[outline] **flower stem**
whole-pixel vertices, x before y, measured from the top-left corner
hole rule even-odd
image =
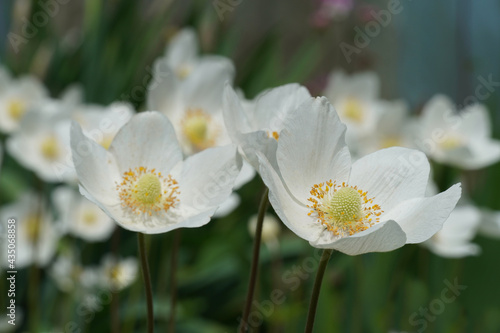
[[[254,241],[253,254],[249,284],[247,294],[246,301],[244,309],[243,316],[240,323],[239,332],[243,333],[247,331],[248,319],[252,305],[258,270],[262,230],[263,222],[268,205],[268,195],[269,191],[267,186],[263,194],[260,202],[257,223]]]
[[[316,312],[319,295],[324,274],[329,260],[333,252],[333,249],[325,249],[322,254],[319,265],[313,288],[313,292],[312,292],[305,332],[308,333],[312,333]]]
[[[175,332],[176,303],[177,299],[177,278],[176,280],[178,252],[180,243],[181,235],[181,229],[175,229],[174,232],[174,238],[172,247],[171,258],[171,265],[170,269],[171,275],[170,279],[171,287],[171,308],[169,324],[169,332],[171,333]]]
[[[138,247],[140,256],[142,271],[143,279],[145,287],[146,298],[147,302],[147,322],[148,328],[147,333],[153,333],[154,329],[154,318],[153,307],[152,290],[148,263],[146,253],[145,243],[144,238],[144,234],[138,232]]]

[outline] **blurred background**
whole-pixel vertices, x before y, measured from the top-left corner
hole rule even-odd
[[[396,5],[393,0],[333,0],[287,1],[233,0],[198,1],[66,0],[37,1],[0,1],[0,63],[15,76],[31,74],[39,78],[54,98],[76,83],[82,87],[84,102],[106,105],[114,101],[128,101],[139,111],[145,108],[146,87],[154,60],[163,54],[171,38],[183,27],[192,27],[198,32],[201,53],[223,55],[233,60],[236,68],[235,84],[250,99],[265,89],[295,81],[307,86],[313,95],[321,95],[331,70],[342,68],[348,72],[375,70],[380,77],[383,99],[405,99],[415,115],[435,93],[447,94],[457,105],[464,105],[468,96],[474,96],[477,86],[490,82],[491,94],[483,100],[490,112],[494,137],[500,138],[500,96],[495,90],[500,84],[500,0],[397,1],[400,9],[365,45],[355,44],[357,33],[376,19],[372,14]],[[316,332],[500,332],[499,240],[478,235],[474,240],[482,249],[481,255],[457,259],[441,258],[418,245],[409,245],[393,252],[352,257],[334,252],[326,274],[319,302],[316,323]],[[248,230],[248,220],[256,213],[263,184],[258,177],[238,190],[242,204],[228,216],[217,219],[200,229],[183,229],[179,252],[177,332],[235,332],[246,294],[251,258],[252,237]],[[140,276],[129,286],[89,313],[81,310],[82,299],[76,293],[61,290],[46,269],[29,267],[18,271],[16,304],[22,309],[22,317],[15,329],[19,332],[110,332],[113,305],[117,307],[122,332],[144,332],[146,317],[144,295]],[[255,332],[302,332],[315,270],[307,270],[307,260],[316,254],[308,243],[281,226],[278,245],[263,245],[254,319],[262,323]],[[174,233],[148,236],[158,333],[166,331],[169,323],[171,283],[169,266]],[[59,251],[75,246],[82,266],[98,265],[104,253],[111,252],[124,257],[137,255],[135,234],[117,227],[109,241],[90,243],[68,236],[59,245]],[[14,158],[5,153],[0,176],[0,205],[12,204],[25,190],[33,188],[49,194],[58,184],[42,186],[33,172],[22,168]],[[500,211],[500,164],[467,173],[474,183],[470,199],[475,205]],[[468,287],[442,309],[434,301],[455,281]],[[285,300],[280,304],[266,303],[274,289],[282,290]],[[3,277],[0,283],[0,304],[5,310],[7,284]],[[283,274],[298,268],[305,272],[286,279]],[[450,185],[451,181],[438,182],[441,191]],[[38,288],[31,288],[34,275]],[[433,306],[427,318],[423,313]],[[67,324],[76,322],[78,330]],[[7,136],[1,135],[3,145]]]

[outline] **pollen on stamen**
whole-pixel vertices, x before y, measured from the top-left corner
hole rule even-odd
[[[307,206],[312,209],[307,215],[315,218],[328,230],[334,235],[338,237],[342,237],[351,236],[359,232],[366,230],[380,221],[380,217],[383,211],[378,204],[372,205],[374,198],[367,198],[367,192],[360,189],[356,186],[350,186],[345,182],[339,184],[335,181],[330,180],[324,183],[314,184],[311,188],[311,197],[307,199],[311,204]]]
[[[122,207],[132,215],[139,216],[146,218],[156,215],[162,215],[166,213],[178,203],[179,189],[177,181],[170,175],[165,177],[160,173],[156,173],[155,169],[150,170],[146,167],[142,166],[130,169],[123,173],[122,180],[116,186]]]

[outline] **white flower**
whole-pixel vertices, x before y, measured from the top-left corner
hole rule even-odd
[[[436,254],[443,257],[454,258],[458,258],[473,255],[478,255],[480,252],[480,247],[470,241],[475,237],[480,221],[480,213],[478,209],[471,205],[457,206],[451,213],[449,218],[444,224],[442,229],[431,238],[423,244]]]
[[[18,131],[8,138],[6,145],[9,153],[18,160],[18,162],[26,168],[32,170],[43,180],[48,182],[75,181],[75,174],[70,152],[69,141],[69,133],[70,123],[65,114],[57,112],[64,104],[59,105],[52,111],[52,103],[50,109],[43,112],[29,111],[24,118]]]
[[[78,124],[73,123],[71,134],[71,144],[74,162],[80,183],[80,192],[97,205],[122,227],[134,231],[146,233],[160,233],[183,227],[198,227],[208,223],[218,206],[230,195],[235,179],[241,169],[241,161],[234,147],[230,146],[213,148],[194,155],[183,161],[181,149],[176,139],[174,129],[166,117],[157,112],[143,112],[132,117],[130,121],[119,130],[108,150],[86,137]]]
[[[114,137],[118,131],[124,124],[128,122],[134,113],[132,106],[126,103],[116,102],[107,107],[96,105],[90,105],[82,106],[76,110],[73,117],[80,125],[85,135],[98,143],[105,148],[108,149]]]
[[[118,259],[111,255],[106,255],[102,260],[100,271],[100,277],[102,286],[107,289],[115,291],[121,290],[131,285],[136,279],[138,268],[138,263],[136,258],[132,257],[124,259]]]
[[[184,80],[197,70],[197,67],[201,64],[208,67],[221,61],[227,61],[225,57],[214,55],[207,55],[199,56],[199,50],[198,39],[195,31],[190,28],[184,28],[173,37],[166,49],[164,58],[161,59],[168,65],[179,80]]]
[[[500,238],[500,211],[496,211],[488,209],[481,209],[481,222],[479,230],[480,234],[487,237],[496,238]]]
[[[91,267],[83,267],[79,259],[73,252],[67,252],[58,256],[54,263],[51,266],[48,272],[51,277],[53,278],[60,290],[67,292],[71,292],[75,291],[79,294],[87,292],[98,287],[99,280],[99,276],[96,269]]]
[[[385,149],[369,155],[352,164],[349,152],[344,140],[345,127],[340,121],[335,111],[325,98],[311,99],[299,106],[294,115],[286,119],[279,138],[275,160],[269,160],[263,153],[257,153],[261,162],[260,173],[270,192],[269,199],[279,217],[292,231],[318,248],[332,248],[351,255],[373,252],[391,251],[406,244],[423,242],[439,231],[460,197],[461,189],[459,183],[442,193],[430,198],[425,197],[430,167],[423,153],[414,150],[398,147]]]
[[[491,125],[487,109],[483,105],[477,104],[466,107],[460,114],[456,113],[453,103],[446,96],[436,95],[424,107],[417,136],[420,143],[419,147],[429,156],[438,162],[470,170],[484,168],[500,160],[500,141],[491,139]]]
[[[360,155],[363,156],[381,149],[398,146],[401,147],[411,147],[410,136],[409,134],[413,123],[409,116],[409,110],[407,104],[403,101],[384,101],[380,100],[375,103],[379,111],[378,116],[374,130],[366,136],[360,139],[360,143],[357,147]]]
[[[234,66],[228,58],[209,64],[204,63],[199,65],[196,70],[185,80],[181,82],[172,72],[170,68],[164,64],[162,58],[155,63],[155,74],[150,85],[147,100],[148,109],[159,111],[165,114],[173,124],[179,141],[183,149],[184,154],[190,155],[210,147],[225,145],[230,143],[224,124],[222,116],[222,96],[225,82],[232,82],[234,75]]]
[[[378,105],[375,103],[379,97],[380,93],[380,80],[376,73],[372,72],[362,72],[349,75],[339,69],[331,73],[324,94],[336,109],[341,120],[347,127],[347,135],[346,139],[349,146],[355,148],[359,145],[359,140],[369,135],[373,132],[378,121],[379,113]]]
[[[49,95],[48,93],[39,81],[33,77],[26,76],[9,82],[6,89],[0,91],[0,131],[6,133],[11,133],[19,129],[20,123],[27,111]],[[0,87],[5,84],[6,79],[4,74],[3,78],[0,78],[0,81],[4,81],[4,83],[0,83]]]
[[[259,170],[259,163],[255,152],[262,152],[271,156],[275,154],[276,149],[280,134],[283,127],[283,122],[286,117],[303,102],[311,98],[310,94],[306,88],[297,84],[288,84],[279,87],[267,90],[261,93],[252,101],[242,100],[234,91],[230,85],[226,85],[224,93],[224,120],[230,136],[233,142],[241,148],[246,158],[255,169]]]
[[[12,218],[16,220],[15,226],[16,230],[16,255],[15,264],[16,268],[20,269],[33,264],[42,267],[46,265],[54,255],[60,236],[60,232],[55,228],[51,214],[46,210],[44,201],[35,194],[26,192],[18,201],[3,207],[0,211],[0,217],[4,222]],[[4,252],[0,265],[6,267],[6,253]],[[7,248],[6,244],[0,244],[3,250]]]
[[[113,220],[98,207],[75,191],[68,187],[58,187],[53,193],[53,201],[59,213],[60,222],[62,229],[67,230],[69,234],[79,237],[89,242],[104,241],[110,237],[115,227]]]

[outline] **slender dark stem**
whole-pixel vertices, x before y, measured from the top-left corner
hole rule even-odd
[[[332,254],[333,249],[325,249],[322,254],[314,284],[313,291],[311,297],[306,327],[305,330],[306,333],[312,333],[316,312],[321,286],[324,274],[329,260]]]
[[[171,265],[170,270],[171,274],[170,278],[171,288],[171,308],[169,324],[169,332],[171,333],[175,332],[176,305],[177,297],[177,281],[176,277],[177,270],[178,252],[180,243],[181,235],[181,229],[175,229],[174,232],[174,238],[172,247],[171,258]]]
[[[147,333],[153,333],[154,329],[154,318],[153,305],[152,290],[150,276],[149,267],[147,259],[144,237],[144,234],[138,232],[138,247],[140,256],[142,271],[143,279],[145,287],[146,298],[147,302],[147,322],[148,328]]]
[[[252,262],[251,271],[247,295],[244,310],[239,329],[239,333],[243,333],[247,331],[248,319],[252,305],[254,294],[258,269],[260,250],[262,230],[263,222],[268,205],[268,195],[269,191],[267,187],[262,196],[260,203],[257,223],[254,241]]]
[[[119,308],[119,295],[120,294],[116,293],[111,300],[111,332],[116,333],[121,333],[120,327]],[[118,255],[119,245],[120,228],[116,228],[112,235],[111,244],[111,252],[116,256]]]

